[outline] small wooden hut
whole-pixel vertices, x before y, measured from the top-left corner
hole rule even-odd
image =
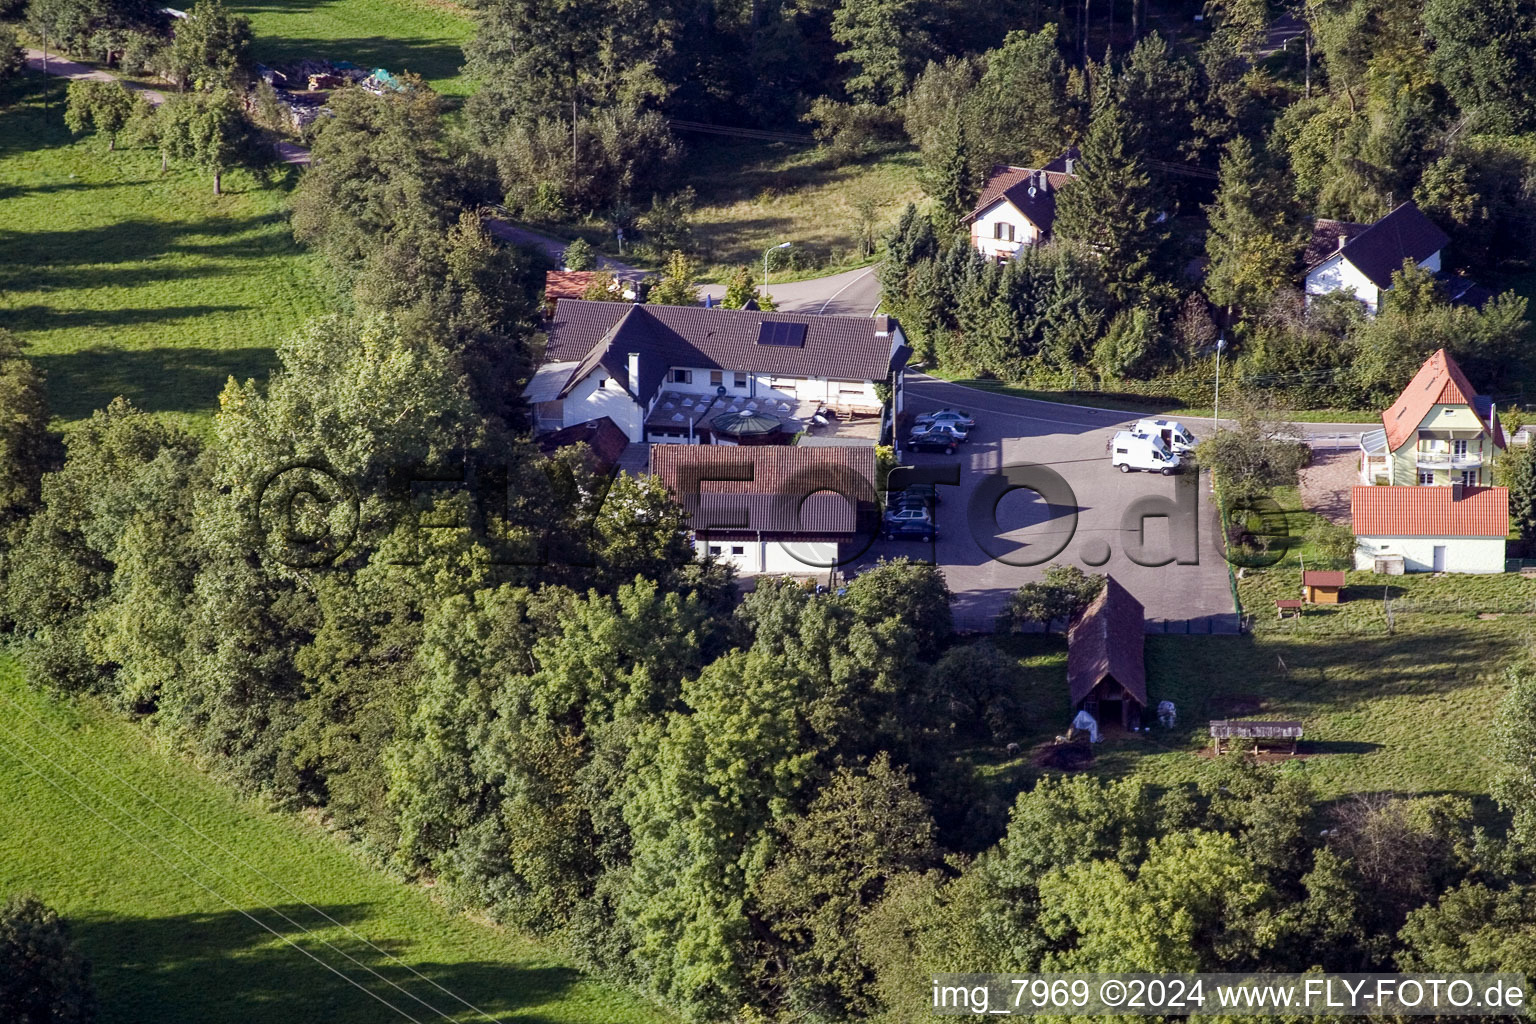
[[[1345,573],[1341,571],[1328,571],[1308,570],[1303,573],[1303,588],[1304,598],[1307,603],[1328,604],[1336,604],[1340,602],[1340,596],[1345,583]]]
[[[1073,710],[1085,709],[1102,725],[1116,718],[1128,729],[1138,726],[1147,703],[1144,658],[1144,607],[1111,576],[1099,595],[1070,628],[1067,672]]]
[[[1253,742],[1253,752],[1258,755],[1260,741],[1289,740],[1291,744],[1290,754],[1296,754],[1299,742],[1303,735],[1302,723],[1295,721],[1256,721],[1214,720],[1209,724],[1215,755],[1223,754],[1222,743],[1240,740]]]

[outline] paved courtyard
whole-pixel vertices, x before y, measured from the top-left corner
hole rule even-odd
[[[1226,564],[1222,556],[1219,520],[1206,477],[1123,474],[1111,468],[1106,447],[1115,430],[1134,419],[1125,413],[1043,403],[985,393],[939,381],[923,380],[909,384],[909,403],[916,413],[950,405],[974,415],[979,427],[955,455],[904,454],[900,461],[925,471],[954,473],[955,484],[939,487],[938,540],[932,545],[914,541],[878,541],[849,568],[854,572],[881,557],[908,556],[938,563],[953,593],[957,626],[986,630],[1017,587],[1039,579],[1048,565],[1058,562],[1113,576],[1145,605],[1150,631],[1237,632],[1237,621]],[[1048,499],[1028,488],[1007,489],[1004,467],[1040,464],[1057,474],[1066,488]],[[1208,424],[1187,423],[1199,437]]]

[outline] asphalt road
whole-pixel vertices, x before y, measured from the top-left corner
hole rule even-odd
[[[849,569],[855,572],[882,556],[910,556],[939,564],[955,597],[953,608],[960,628],[986,629],[1018,586],[1040,579],[1046,567],[1057,562],[1112,575],[1145,605],[1150,632],[1236,633],[1237,622],[1208,475],[1165,477],[1148,473],[1123,474],[1111,468],[1105,447],[1115,431],[1137,418],[1130,414],[992,394],[915,374],[908,380],[908,406],[916,413],[949,406],[969,412],[979,425],[956,455],[906,453],[899,461],[922,470],[953,473],[956,484],[941,484],[937,542],[880,540]],[[1007,489],[1004,466],[1043,465],[1060,479],[1050,500],[1027,488]],[[1360,424],[1309,424],[1305,432],[1331,442],[1334,434],[1360,431]],[[1209,420],[1185,422],[1198,438],[1210,430]]]
[[[816,279],[771,285],[769,291],[779,311],[867,317],[874,314],[881,301],[881,290],[876,266],[858,269]],[[719,284],[708,284],[700,287],[700,299],[707,296],[717,301],[724,295],[725,287]]]

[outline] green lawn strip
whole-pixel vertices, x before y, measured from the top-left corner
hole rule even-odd
[[[94,967],[103,1023],[161,1021],[368,1024],[401,1018],[387,1007],[300,951],[308,951],[420,1021],[443,1019],[419,999],[458,1021],[483,1020],[454,995],[500,1020],[549,1022],[660,1021],[670,1019],[633,995],[584,977],[534,942],[445,908],[426,890],[402,884],[368,865],[353,849],[305,817],[268,812],[197,771],[138,726],[86,702],[57,702],[27,688],[15,663],[0,656],[0,892],[33,891],[64,914]],[[324,920],[321,910],[355,934]]]
[[[1359,792],[1456,793],[1474,797],[1485,814],[1492,767],[1486,742],[1489,723],[1507,686],[1502,669],[1519,655],[1536,631],[1536,597],[1517,575],[1383,578],[1370,573],[1348,573],[1347,601],[1337,606],[1309,606],[1303,619],[1274,619],[1274,599],[1300,596],[1300,569],[1278,568],[1248,572],[1240,583],[1244,607],[1254,615],[1251,633],[1240,636],[1147,636],[1146,645],[1148,701],[1172,700],[1178,709],[1177,727],[1132,735],[1117,734],[1094,748],[1095,759],[1087,770],[1102,777],[1137,777],[1156,785],[1198,780],[1210,772],[1208,722],[1220,718],[1300,720],[1306,731],[1302,752],[1286,769],[1304,773],[1325,800]],[[1019,755],[977,751],[978,771],[1004,795],[1046,773],[1033,763],[1034,751],[1065,731],[1072,717],[1066,679],[1066,642],[1063,636],[1010,635],[996,641],[1018,661]],[[1393,632],[1389,633],[1382,595],[1392,596]]]
[[[473,23],[467,10],[447,0],[263,0],[233,3],[232,9],[249,16],[252,22],[255,59],[273,66],[307,58],[350,61],[369,70],[381,66],[393,73],[408,71],[421,75],[434,88],[445,95],[464,96],[471,91],[470,84],[459,72],[464,60],[461,46],[473,32]]]
[[[131,148],[107,153],[104,138],[72,140],[63,126],[59,83],[51,83],[51,109],[42,109],[42,76],[33,75],[0,89],[0,198],[6,214],[0,222],[0,323],[24,336],[48,379],[54,413],[66,423],[80,420],[121,393],[145,409],[178,415],[193,424],[209,415],[227,378],[263,377],[275,362],[274,346],[327,304],[317,260],[292,241],[285,208],[293,170],[278,171],[269,183],[240,170],[224,176],[224,195],[214,197],[209,177],[190,168],[174,167],[162,177],[157,154]]]
[[[1009,385],[1000,381],[968,378],[939,367],[925,366],[923,372],[940,379],[991,393],[1144,415],[1173,414],[1191,420],[1191,427],[1197,429],[1199,419],[1210,420],[1214,414],[1213,407],[1187,407],[1174,400],[1122,394],[1072,390],[1062,391],[1044,391]],[[1281,411],[1277,415],[1294,422],[1375,424],[1380,422],[1380,411],[1335,409]]]

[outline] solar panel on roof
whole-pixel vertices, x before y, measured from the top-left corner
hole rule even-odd
[[[757,344],[791,347],[803,347],[805,339],[807,325],[799,323],[779,322],[761,322],[757,340]]]

